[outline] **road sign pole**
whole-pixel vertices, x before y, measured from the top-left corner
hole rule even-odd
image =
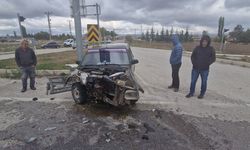
[[[74,19],[75,27],[76,43],[77,55],[77,60],[80,62],[82,62],[83,58],[84,54],[85,56],[86,51],[83,51],[82,34],[81,23],[80,8],[80,4],[79,0],[72,0],[73,15]]]

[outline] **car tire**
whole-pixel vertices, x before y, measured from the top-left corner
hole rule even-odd
[[[72,91],[72,96],[76,104],[85,104],[88,100],[88,98],[87,91],[85,86],[81,85],[81,83],[74,83],[72,86],[71,93]]]
[[[138,100],[132,100],[134,101],[130,101],[130,105],[133,106],[135,106]]]

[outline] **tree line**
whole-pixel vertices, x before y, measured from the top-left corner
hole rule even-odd
[[[241,25],[237,25],[232,32],[229,33],[229,38],[228,40],[232,42],[248,43],[250,43],[250,29],[244,30],[243,26]]]
[[[171,42],[171,38],[173,34],[174,34],[178,35],[181,42],[188,42],[193,41],[193,35],[189,33],[188,29],[187,27],[185,33],[184,30],[178,31],[174,31],[173,26],[169,31],[168,29],[164,30],[164,28],[159,32],[154,30],[153,26],[150,31],[148,30],[147,29],[146,33],[142,33],[141,38],[141,40],[149,41],[166,42]]]
[[[48,40],[49,38],[49,33],[44,31],[40,31],[40,32],[33,34],[27,34],[26,37],[29,38],[35,38],[37,40]],[[65,40],[71,38],[72,38],[74,37],[69,34],[67,34],[61,33],[63,34],[53,35],[52,34],[52,39],[55,40]]]
[[[40,32],[33,34],[28,34],[24,37],[33,38],[34,38],[38,40],[48,40],[49,38],[49,33],[44,31],[40,31]],[[105,35],[105,37],[107,36],[111,36],[113,38],[118,35],[117,34],[115,31],[109,31],[102,27],[101,29],[100,27],[100,32],[102,36],[102,38],[103,40]],[[75,38],[72,35],[63,33],[62,34],[54,35],[52,35],[52,39],[57,40],[65,40],[71,38]]]

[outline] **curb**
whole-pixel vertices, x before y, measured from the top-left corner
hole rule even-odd
[[[68,70],[36,70],[36,76],[59,76],[63,74],[68,74],[71,72]],[[20,74],[19,69],[0,69],[0,76],[6,76],[4,75],[13,76],[16,74],[19,74],[19,72]]]
[[[0,52],[0,55],[4,55],[13,54],[16,52],[12,51],[10,52]]]

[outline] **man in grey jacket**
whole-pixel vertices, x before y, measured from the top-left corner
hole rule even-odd
[[[35,85],[35,68],[37,63],[37,59],[35,54],[33,50],[28,45],[28,40],[25,39],[21,41],[21,45],[20,47],[16,49],[15,54],[15,58],[17,66],[20,68],[22,76],[21,75],[22,84],[22,88],[21,92],[25,92],[27,89],[27,82],[28,76],[30,79],[30,89],[32,90],[36,90]]]

